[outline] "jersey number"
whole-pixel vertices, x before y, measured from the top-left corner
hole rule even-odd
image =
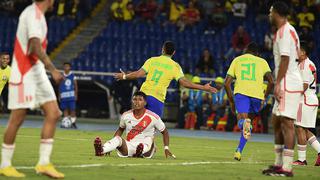
[[[245,80],[254,81],[256,80],[255,74],[256,70],[256,64],[254,63],[250,64],[241,64],[242,68],[241,73],[241,80]]]
[[[158,83],[160,79],[163,74],[163,71],[161,71],[155,70],[153,75],[151,81],[154,81],[155,82],[154,86],[156,86]]]

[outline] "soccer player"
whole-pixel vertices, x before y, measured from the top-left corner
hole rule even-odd
[[[166,157],[170,156],[174,158],[176,157],[170,152],[169,147],[169,133],[164,124],[159,116],[149,110],[145,108],[147,98],[146,94],[140,91],[134,93],[132,100],[132,110],[126,112],[122,114],[119,127],[115,133],[113,138],[102,145],[102,140],[98,137],[94,140],[95,156],[102,156],[114,150],[117,150],[119,157],[141,157],[152,158],[155,152],[154,135],[157,129],[159,131],[163,134],[163,139],[165,154]],[[126,140],[121,137],[124,131],[126,131]]]
[[[65,64],[64,62],[64,80],[60,83],[59,90],[60,107],[63,111],[64,115],[64,118],[70,118],[72,123],[71,128],[77,129],[76,122],[76,110],[75,112],[76,107],[76,103],[78,95],[78,88],[77,81],[75,76],[71,71],[71,64],[66,62]]]
[[[34,3],[25,8],[21,14],[19,20],[14,47],[11,76],[9,82],[9,99],[8,108],[12,111],[5,131],[3,137],[3,141],[1,155],[0,174],[9,177],[24,177],[25,175],[14,168],[11,163],[15,147],[15,140],[18,131],[25,118],[28,109],[33,109],[39,107],[43,110],[45,117],[41,134],[39,154],[39,160],[35,168],[36,173],[46,175],[55,178],[63,178],[64,174],[58,172],[50,162],[50,157],[53,145],[53,140],[56,124],[61,114],[56,99],[55,93],[46,73],[46,69],[51,72],[53,79],[58,83],[63,79],[62,75],[54,66],[45,51],[47,46],[47,27],[44,13],[53,8],[54,0],[35,0]]]
[[[315,135],[307,128],[315,128],[317,115],[318,107],[319,102],[316,93],[316,81],[317,83],[316,67],[312,61],[308,57],[309,49],[306,43],[301,42],[300,46],[299,66],[303,81],[304,92],[303,96],[305,96],[301,100],[299,107],[297,120],[295,121],[296,133],[297,133],[298,159],[292,164],[297,165],[307,165],[306,157],[306,153],[307,141],[311,146],[311,147],[317,151],[318,157],[316,161],[315,166],[320,166],[320,145]]]
[[[1,65],[0,70],[0,96],[2,92],[10,77],[11,69],[12,68],[8,65],[10,61],[10,57],[9,53],[6,52],[0,53],[0,61]]]
[[[273,113],[272,119],[275,135],[275,164],[262,171],[263,174],[271,176],[280,176],[291,177],[293,176],[292,165],[294,153],[295,135],[294,122],[297,118],[297,114],[303,90],[303,82],[298,67],[298,53],[300,46],[299,38],[294,27],[290,25],[287,19],[289,12],[289,7],[283,2],[279,1],[274,3],[270,9],[269,17],[271,24],[276,26],[277,30],[274,38],[273,51],[275,63],[275,75],[276,79],[274,91],[275,101],[272,113]]]
[[[250,43],[247,47],[245,54],[237,57],[233,60],[231,64],[227,73],[225,84],[225,89],[230,103],[231,109],[234,114],[237,112],[238,126],[242,131],[240,139],[239,144],[234,155],[234,159],[240,161],[242,152],[248,140],[251,135],[251,121],[254,117],[254,115],[257,115],[262,108],[264,101],[268,96],[272,89],[273,85],[273,80],[270,68],[267,62],[263,58],[258,57],[259,51],[259,46],[255,43]],[[268,85],[266,93],[264,93],[264,78],[268,80]],[[235,80],[234,91],[232,94],[231,85],[234,78]]]
[[[162,50],[162,55],[157,57],[153,57],[147,60],[142,67],[137,71],[127,74],[123,72],[114,74],[114,77],[118,80],[135,79],[146,76],[146,81],[142,85],[140,90],[146,94],[147,94],[147,104],[146,108],[157,114],[158,116],[162,116],[167,89],[172,79],[174,79],[179,82],[180,85],[187,88],[196,89],[207,91],[211,93],[216,93],[217,89],[210,86],[210,82],[204,85],[196,84],[191,82],[185,78],[182,70],[179,64],[172,60],[172,57],[175,53],[175,47],[173,42],[168,41],[163,44]]]

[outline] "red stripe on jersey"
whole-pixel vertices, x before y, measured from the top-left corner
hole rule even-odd
[[[147,114],[152,116],[157,119],[161,118],[155,113],[149,110],[147,110],[146,113]]]
[[[149,116],[145,116],[139,123],[130,130],[127,136],[127,141],[133,140],[132,139],[143,131],[149,126],[152,121],[152,120]]]
[[[302,105],[300,102],[299,107],[297,113],[297,122],[301,122],[302,118]]]

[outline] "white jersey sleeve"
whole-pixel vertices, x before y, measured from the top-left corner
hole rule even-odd
[[[291,46],[290,39],[291,41],[290,33],[288,28],[284,28],[284,31],[286,31],[282,33],[279,38],[278,44],[280,56],[290,56],[290,44]]]
[[[36,12],[38,11],[37,9],[35,14],[34,11],[28,11],[28,14],[26,19],[27,27],[27,31],[28,39],[35,38],[39,38],[41,41],[43,37],[42,31],[41,14],[39,15],[40,12]]]
[[[155,128],[161,132],[165,130],[166,126],[165,128],[165,125],[161,119],[160,117],[159,119],[155,120]]]
[[[125,115],[121,115],[120,120],[119,127],[122,128],[126,128],[125,119]]]
[[[309,67],[307,67],[307,63],[303,62],[303,64],[300,64],[300,71],[303,82],[304,83],[308,84],[308,86],[311,82],[311,81],[313,78],[312,74],[310,72]]]

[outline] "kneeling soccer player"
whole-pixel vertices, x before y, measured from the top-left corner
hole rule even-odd
[[[169,151],[169,134],[163,122],[159,116],[145,108],[146,102],[146,94],[140,91],[134,93],[132,100],[132,110],[125,112],[121,117],[120,124],[118,129],[115,133],[113,138],[102,145],[102,140],[98,137],[94,140],[95,156],[102,156],[114,150],[117,150],[120,157],[143,157],[150,158],[154,155],[155,151],[154,136],[156,129],[160,131],[163,135],[163,139],[165,152],[166,157],[170,156],[174,158],[176,157]],[[121,137],[124,131],[126,129],[126,140]]]
[[[273,86],[273,80],[269,66],[265,59],[258,57],[259,51],[259,46],[255,43],[250,43],[248,46],[245,54],[238,57],[233,60],[228,71],[225,83],[225,87],[227,94],[231,107],[233,113],[235,113],[235,108],[237,112],[238,126],[242,131],[239,143],[233,158],[239,161],[241,160],[241,154],[247,141],[251,135],[251,120],[254,117],[249,118],[249,114],[252,115],[257,115],[262,108],[265,100],[268,96]],[[264,78],[266,78],[268,82],[266,93],[264,95]],[[234,94],[232,93],[231,86],[233,79],[235,79]]]

